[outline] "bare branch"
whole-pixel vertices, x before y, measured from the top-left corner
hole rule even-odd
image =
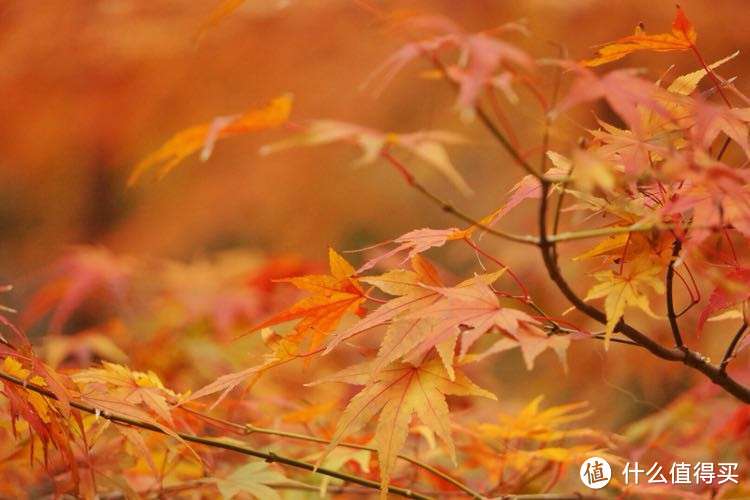
[[[673,243],[673,248],[666,275],[666,295],[667,315],[675,343],[677,348],[683,348],[684,344],[681,335],[679,325],[677,321],[678,317],[674,307],[673,284],[675,272],[674,267],[677,259],[682,248],[682,243],[680,239],[676,238]]]

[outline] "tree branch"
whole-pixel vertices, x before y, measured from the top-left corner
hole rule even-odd
[[[315,465],[271,452],[263,452],[244,446],[227,442],[219,438],[212,438],[202,437],[182,432],[175,431],[175,434],[185,441],[230,451],[262,459],[270,463],[276,462],[281,464],[340,479],[376,490],[381,489],[378,482],[341,472],[321,467],[315,467]],[[162,434],[166,434],[161,428],[153,424],[129,417],[99,411],[94,408],[76,401],[70,401],[70,406],[77,409],[123,425],[127,425]],[[45,388],[0,371],[0,378],[53,400],[58,400],[57,396],[51,391]],[[386,490],[390,493],[407,498],[422,500],[432,500],[432,497],[415,492],[409,489],[388,485]]]
[[[216,417],[211,416],[188,408],[183,406],[183,410],[196,415],[207,420],[214,421],[224,426],[233,428],[245,434],[251,434],[255,433],[269,435],[322,444],[330,445],[330,440],[315,437],[297,433],[259,427],[251,424],[240,424]],[[474,490],[447,474],[437,469],[422,461],[399,453],[397,457],[425,470],[446,481],[465,492],[473,498],[479,499],[484,498],[482,494]],[[374,452],[378,449],[368,446],[354,443],[340,442],[337,446]]]
[[[615,331],[619,332],[660,358],[670,361],[680,362],[701,372],[715,384],[720,386],[726,391],[745,403],[750,403],[750,389],[729,376],[717,366],[713,365],[701,354],[687,349],[667,348],[656,342],[638,330],[621,320],[615,327]],[[554,242],[547,237],[547,197],[550,185],[548,181],[542,180],[542,189],[539,212],[539,246],[542,253],[542,257],[549,276],[558,288],[574,307],[591,318],[602,324],[606,324],[606,314],[597,308],[583,301],[572,289],[562,275],[554,257]]]
[[[465,222],[499,238],[514,242],[538,245],[538,240],[534,236],[528,235],[518,235],[493,229],[483,224],[479,221],[464,213],[448,202],[440,198],[418,182],[414,178],[404,165],[387,151],[383,151],[379,155],[393,165],[402,175],[405,179],[408,185],[412,187],[439,207],[445,212],[451,214]]]

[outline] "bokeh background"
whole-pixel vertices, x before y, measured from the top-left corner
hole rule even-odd
[[[296,95],[292,119],[333,118],[398,132],[438,128],[456,131],[471,138],[471,143],[451,148],[451,156],[477,195],[468,199],[428,169],[406,159],[417,177],[435,192],[478,217],[497,207],[521,173],[479,125],[462,121],[453,107],[454,95],[445,83],[417,77],[427,67],[416,61],[379,93],[360,87],[372,70],[404,42],[404,38],[355,0],[251,0],[196,39],[195,33],[219,1],[132,0],[23,2],[10,0],[0,4],[0,281],[18,286],[8,301],[20,307],[39,285],[43,272],[73,244],[93,244],[139,258],[188,260],[227,250],[247,250],[268,256],[287,255],[324,262],[328,247],[355,249],[395,237],[414,228],[462,225],[411,190],[391,167],[383,163],[353,168],[358,152],[346,144],[302,149],[261,157],[259,146],[284,136],[284,131],[266,131],[222,140],[207,163],[192,156],[160,183],[150,176],[130,190],[125,182],[134,165],[179,129],[258,106],[284,91]],[[482,366],[509,412],[543,392],[551,404],[590,399],[596,410],[592,426],[618,431],[626,423],[665,404],[692,381],[686,369],[655,361],[638,350],[615,346],[608,354],[595,344],[573,346],[567,376],[552,355],[543,355],[529,374],[515,352]],[[523,19],[538,38],[526,40],[510,35],[537,57],[556,57],[556,49],[544,40],[560,42],[574,59],[592,55],[592,46],[629,33],[639,21],[653,32],[667,31],[675,12],[673,2],[639,1],[528,0],[521,2],[478,0],[372,2],[377,8],[390,13],[431,12],[445,15],[473,31]],[[707,60],[716,60],[740,49],[740,57],[722,67],[723,76],[745,75],[750,51],[750,32],[739,19],[749,11],[745,1],[684,0],[680,3],[697,28],[700,46]],[[486,246],[514,267],[555,314],[568,307],[544,280],[535,252],[486,239]],[[697,69],[691,54],[630,56],[623,64],[648,66],[647,74],[656,79],[674,64],[671,76]],[[529,151],[538,146],[541,118],[532,106],[506,109],[514,118],[514,130]],[[581,136],[594,119],[591,109],[575,110],[555,124],[552,146]],[[451,275],[476,270],[476,256],[464,249],[447,249],[429,253]],[[532,205],[524,205],[503,222],[505,230],[528,232]],[[600,117],[613,118],[606,106],[592,109]],[[715,329],[718,347],[729,333]],[[667,336],[667,331],[653,330],[654,337]],[[712,350],[710,334],[705,349]],[[749,90],[741,78],[738,87]]]

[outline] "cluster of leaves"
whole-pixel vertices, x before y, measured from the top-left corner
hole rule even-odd
[[[24,334],[2,318],[14,338],[1,345],[4,402],[6,445],[1,476],[10,478],[24,469],[25,478],[1,482],[12,496],[22,494],[19,484],[39,484],[40,470],[51,477],[57,493],[73,491],[86,498],[106,491],[133,497],[212,489],[228,498],[243,492],[263,498],[277,497],[276,488],[354,493],[353,484],[422,499],[419,490],[475,496],[546,491],[565,478],[569,467],[594,454],[620,465],[615,437],[571,424],[588,416],[583,403],[541,409],[539,397],[514,416],[482,421],[469,412],[451,411],[461,395],[473,409],[498,396],[471,380],[492,356],[518,347],[529,371],[541,353],[551,349],[565,366],[571,341],[632,344],[668,361],[682,362],[741,400],[750,403],[750,390],[740,382],[748,369],[728,374],[730,362],[746,348],[744,303],[750,296],[742,251],[750,234],[750,198],[747,181],[749,107],[750,99],[714,71],[734,55],[708,65],[696,49],[696,32],[679,7],[671,33],[647,35],[643,29],[603,47],[593,60],[539,60],[497,35],[526,30],[511,24],[485,33],[466,33],[451,23],[433,18],[409,20],[434,31],[428,39],[406,43],[373,76],[388,79],[415,59],[427,60],[433,76],[457,88],[456,108],[466,117],[480,120],[526,174],[514,187],[505,203],[482,219],[471,218],[425,189],[400,157],[411,156],[438,170],[466,194],[471,191],[448,155],[447,145],[466,141],[454,133],[438,130],[399,134],[332,120],[290,123],[291,97],[277,96],[266,107],[181,131],[135,168],[130,184],[158,164],[162,175],[194,152],[207,160],[217,140],[236,133],[286,126],[295,134],[265,147],[263,152],[334,142],[351,142],[363,150],[362,163],[385,160],[417,191],[468,223],[467,228],[417,229],[385,243],[392,246],[356,268],[334,250],[329,250],[329,273],[315,275],[306,263],[279,259],[260,265],[238,255],[212,262],[143,265],[96,249],[81,249],[64,260],[20,317],[29,326],[48,316],[51,331],[38,358]],[[686,442],[732,443],[735,454],[747,453],[747,411],[737,411],[708,438],[693,431],[712,418],[703,409],[727,402],[720,391],[700,387],[703,404],[691,393],[628,434],[630,444],[657,455]],[[585,323],[545,313],[522,278],[481,245],[483,234],[538,248],[549,277],[578,311],[601,323],[604,329],[593,333]],[[499,89],[512,107],[520,105],[521,87],[537,98],[546,125],[541,166],[533,166],[517,145],[493,93]],[[599,74],[590,69],[637,51],[694,51],[701,67],[664,84],[629,68]],[[708,295],[695,335],[710,316],[741,323],[717,366],[686,345],[696,337],[683,338],[679,319]],[[548,134],[554,118],[571,107],[604,99],[620,122],[602,122],[579,144],[550,144]],[[496,268],[452,283],[423,254],[428,250],[457,242]],[[564,241],[591,242],[574,259],[590,263],[591,286],[581,296],[566,282],[559,265]],[[528,199],[540,206],[538,234],[512,234],[496,228],[506,214]],[[573,76],[567,94],[558,102],[545,100],[537,82],[544,71]],[[657,319],[670,330],[673,348],[631,326],[634,308]],[[283,395],[297,382],[312,393],[325,382],[325,395],[342,390],[343,411],[334,411],[332,400],[310,403]],[[230,357],[217,343],[238,336],[252,345],[262,358],[247,368],[247,359]],[[291,284],[303,294],[292,305],[273,315],[290,290],[272,280]],[[320,472],[332,480],[306,474],[286,477],[278,464]],[[87,325],[83,310],[91,306],[112,312]],[[689,300],[680,312],[675,308],[675,277]],[[731,485],[702,485],[715,494],[734,493]],[[418,457],[404,455],[408,443],[428,449]],[[29,457],[44,468],[19,469],[16,463]],[[694,417],[689,427],[672,425],[685,413]],[[310,377],[310,365],[334,373]],[[333,382],[357,387],[353,390],[328,389]],[[243,454],[267,460],[243,465]],[[281,439],[290,441],[279,454],[272,450]],[[171,351],[155,363],[154,351]],[[639,491],[614,481],[625,492]]]
[[[417,479],[447,491],[474,491],[448,472],[455,459],[492,453],[497,468],[501,457],[518,462],[514,482],[527,479],[530,459],[543,478],[581,458],[586,451],[612,446],[611,437],[587,429],[565,431],[569,418],[558,417],[582,405],[538,411],[539,400],[521,414],[540,413],[534,424],[514,431],[514,438],[565,445],[526,453],[517,447],[506,452],[486,449],[498,433],[494,424],[483,426],[469,417],[458,429],[454,445],[446,395],[496,396],[472,383],[448,357],[415,365],[399,361],[403,354],[391,353],[308,383],[340,382],[366,386],[339,417],[333,410],[336,392],[326,383],[320,404],[312,391],[305,399],[293,398],[296,366],[334,347],[322,332],[331,331],[350,313],[363,312],[359,305],[369,299],[362,280],[353,279],[354,269],[340,256],[331,250],[331,275],[293,276],[316,268],[297,259],[280,257],[266,261],[254,255],[232,253],[191,263],[147,262],[116,256],[100,248],[75,247],[49,271],[49,281],[35,294],[19,320],[26,326],[49,328],[38,355],[25,334],[5,316],[1,317],[7,335],[0,345],[4,421],[2,495],[22,498],[33,484],[38,494],[74,492],[86,499],[111,492],[132,498],[189,491],[218,492],[228,499],[242,491],[261,498],[278,498],[277,488],[317,492],[358,491],[347,484],[359,478],[372,487],[403,481],[413,463],[421,467]],[[427,307],[448,306],[452,289],[441,285],[436,268],[421,256],[415,254],[412,271],[393,272],[367,280],[392,292],[400,288],[403,306],[377,322],[369,315],[349,327],[337,341],[344,344],[368,327],[362,323],[391,324],[393,337],[425,327],[407,316]],[[313,293],[266,322],[260,320],[294,297],[281,280]],[[252,378],[254,392],[220,399],[209,407],[198,399],[220,392],[225,393]],[[242,454],[331,474],[327,477],[289,472],[263,462],[243,460]],[[400,454],[407,439],[427,446],[424,456],[436,465]],[[501,271],[457,287],[486,297],[487,282],[499,278]],[[301,317],[292,333],[279,335],[264,326]],[[328,356],[316,366],[351,364],[351,354]],[[262,359],[253,367],[209,381],[248,363],[247,351]],[[364,431],[374,413],[381,413],[379,429]],[[262,334],[232,340],[255,324]],[[474,478],[484,465],[467,465],[465,475]],[[288,440],[279,454],[269,450],[280,439]],[[482,488],[497,488],[503,482],[497,475]],[[189,385],[208,383],[191,394]],[[414,412],[424,425],[411,420]],[[525,318],[506,318],[521,324]],[[273,376],[260,377],[273,368]],[[236,346],[248,340],[241,352]]]

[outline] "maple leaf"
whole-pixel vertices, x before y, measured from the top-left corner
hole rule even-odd
[[[7,414],[12,428],[13,435],[17,437],[18,430],[16,424],[20,416],[28,425],[31,436],[40,439],[46,464],[49,444],[52,443],[63,456],[75,483],[80,480],[78,465],[72,446],[76,442],[72,422],[77,422],[79,435],[85,440],[85,432],[78,413],[71,410],[69,392],[75,394],[74,384],[68,379],[53,372],[43,365],[31,353],[30,369],[12,355],[6,355],[1,366],[3,372],[24,381],[47,389],[54,393],[56,401],[35,391],[28,390],[6,380],[2,381],[3,393],[9,401]],[[32,462],[34,453],[32,445],[31,454]],[[88,455],[86,449],[83,454]]]
[[[627,175],[635,177],[648,168],[653,157],[666,157],[669,153],[672,137],[668,134],[661,133],[651,137],[649,133],[644,131],[639,132],[615,127],[602,121],[598,121],[602,129],[589,131],[594,138],[598,146],[595,151],[600,158],[622,164]]]
[[[496,73],[502,67],[508,68],[508,62],[525,71],[531,71],[533,67],[533,60],[528,54],[511,44],[483,33],[464,33],[456,32],[406,44],[384,61],[369,77],[368,81],[380,76],[385,86],[405,65],[421,55],[435,57],[442,50],[449,47],[456,47],[461,51],[458,63],[447,65],[444,74],[459,86],[456,108],[467,109],[474,105],[480,95],[482,89],[489,85],[498,86],[513,103],[516,98],[509,85],[516,73],[513,69]],[[496,33],[500,31],[517,31],[528,33],[524,27],[515,23],[509,23],[491,30]]]
[[[646,292],[649,287],[657,293],[663,294],[665,289],[661,275],[664,268],[663,263],[649,256],[638,256],[620,274],[610,270],[599,272],[592,275],[600,282],[590,289],[585,300],[590,300],[605,297],[605,311],[607,319],[605,337],[605,349],[609,346],[610,338],[617,324],[623,316],[627,306],[635,306],[653,317],[654,315],[650,308],[649,300]]]
[[[532,175],[526,175],[509,190],[509,196],[507,201],[497,209],[484,217],[475,224],[464,230],[456,232],[450,235],[450,239],[462,239],[470,236],[475,232],[483,227],[490,227],[501,219],[514,208],[527,199],[538,199],[541,195],[541,183],[537,177]],[[557,153],[551,151],[547,151],[547,155],[552,161],[554,166],[546,171],[544,175],[547,179],[556,180],[561,180],[567,176],[571,166],[569,161]]]
[[[707,150],[722,131],[729,138],[741,147],[746,156],[750,159],[750,144],[748,140],[748,122],[750,122],[750,108],[730,108],[709,103],[699,99],[694,99],[692,108],[694,119],[690,132],[693,144],[698,145]]]
[[[587,402],[580,402],[555,406],[540,411],[540,404],[545,396],[541,395],[535,398],[513,417],[500,413],[497,416],[499,424],[480,423],[477,427],[483,437],[489,439],[527,439],[545,443],[574,438],[596,438],[604,443],[611,444],[610,438],[603,433],[587,428],[564,429],[569,424],[589,417],[592,413]]]
[[[687,235],[686,245],[695,246],[702,242],[717,229],[728,224],[746,236],[750,236],[750,200],[747,196],[750,192],[750,174],[744,169],[733,168],[725,164],[718,162],[705,154],[695,154],[693,160],[694,168],[684,173],[683,188],[663,206],[662,213],[667,216],[690,217],[694,226]]]
[[[750,281],[750,268],[746,268],[738,267],[725,275],[712,292],[709,298],[706,306],[701,313],[696,328],[698,336],[701,333],[706,321],[713,315],[732,306],[744,301],[750,299],[750,287],[747,286]]]
[[[364,290],[355,278],[357,272],[347,261],[332,249],[329,249],[329,264],[331,275],[313,275],[279,280],[292,284],[299,289],[311,294],[270,319],[253,328],[249,333],[280,323],[298,319],[301,320],[294,326],[295,333],[289,340],[299,343],[309,337],[311,341],[310,349],[315,349],[338,325],[347,312],[358,312],[361,305],[366,299]]]
[[[174,428],[171,412],[172,405],[178,402],[182,396],[166,388],[154,372],[145,372],[133,371],[124,366],[104,361],[101,367],[91,368],[74,373],[72,377],[73,381],[82,386],[82,399],[93,404],[95,408],[116,413],[145,418],[149,421],[155,420],[147,414],[139,409],[143,408],[151,411]]]
[[[636,26],[634,35],[621,38],[598,49],[596,57],[592,59],[584,60],[579,63],[585,66],[596,66],[620,59],[632,53],[645,51],[664,52],[686,50],[693,49],[697,38],[696,31],[679,6],[677,6],[675,18],[673,22],[671,32],[651,35],[646,34],[642,25]]]
[[[441,299],[425,309],[412,314],[425,315],[436,319],[436,323],[430,332],[410,354],[405,360],[413,362],[433,347],[444,347],[438,351],[450,376],[453,370],[454,348],[460,335],[460,356],[465,356],[473,344],[482,336],[495,327],[511,337],[497,342],[481,355],[482,357],[514,347],[520,346],[527,368],[532,369],[536,357],[549,347],[556,351],[564,363],[564,355],[570,340],[564,336],[550,336],[543,331],[537,321],[523,311],[501,306],[498,298],[489,285],[503,273],[501,271],[484,277],[478,276],[456,287],[435,289],[442,295]]]
[[[399,317],[411,312],[420,310],[440,299],[440,294],[428,286],[443,286],[436,269],[425,259],[417,254],[411,260],[414,271],[400,270],[393,270],[379,276],[360,278],[363,282],[374,285],[386,293],[398,297],[388,301],[348,328],[336,334],[326,348],[326,354],[350,337],[378,326],[389,324],[371,368],[373,376],[381,369],[409,352],[431,331],[434,321],[426,315],[410,319],[399,319]]]
[[[220,395],[210,408],[214,408],[235,388],[249,379],[257,380],[261,375],[270,369],[283,363],[287,358],[275,356],[259,365],[250,367],[240,371],[220,376],[214,381],[199,389],[183,399],[182,403],[192,401],[221,391]]]
[[[615,262],[622,257],[626,246],[628,255],[641,255],[653,251],[660,253],[669,245],[673,242],[673,236],[666,232],[660,232],[656,234],[652,234],[648,232],[636,232],[611,235],[604,238],[593,248],[579,255],[575,256],[572,260],[580,260],[589,259],[595,257],[605,257],[605,262]],[[624,227],[622,226],[614,225],[613,227]]]
[[[459,90],[456,105],[460,110],[473,106],[488,83],[498,86],[512,102],[516,99],[510,87],[509,82],[512,78],[512,73],[507,71],[496,77],[495,72],[503,62],[510,61],[527,70],[532,70],[532,60],[526,53],[511,44],[483,34],[474,34],[465,37],[461,44],[465,55],[465,66],[449,66],[448,73],[459,85]]]
[[[707,73],[739,55],[738,51],[724,58],[696,71],[679,76],[673,80],[666,90],[676,97],[660,101],[666,112],[670,115],[669,120],[645,109],[641,109],[644,124],[643,129],[637,134],[631,131],[617,129],[611,125],[605,126],[613,137],[603,142],[622,143],[623,149],[630,149],[634,146],[639,149],[641,154],[645,149],[654,154],[650,159],[669,158],[669,152],[662,149],[679,148],[684,147],[684,132],[694,126],[696,121],[694,107],[700,104],[701,98],[693,99],[685,99],[681,96],[691,96]],[[621,153],[627,173],[638,173],[651,163],[648,158],[642,155],[636,160],[625,153]],[[629,136],[631,140],[631,146],[626,145]],[[614,143],[609,149],[614,149]]]
[[[211,259],[200,259],[189,263],[167,262],[160,271],[160,286],[158,305],[166,309],[176,305],[180,313],[180,326],[208,318],[219,334],[226,337],[235,325],[257,321],[261,313],[260,301],[256,292],[250,287],[248,282],[258,263],[258,257],[250,254],[238,252],[225,252]]]
[[[709,70],[715,69],[721,65],[735,58],[739,54],[739,50],[726,57],[708,65],[707,68],[703,68],[680,76],[674,79],[667,89],[670,92],[682,95],[689,95],[693,93],[702,79],[707,75]]]
[[[398,245],[392,249],[373,258],[364,263],[357,271],[359,273],[369,270],[382,260],[389,258],[401,252],[409,250],[407,256],[403,259],[402,263],[420,253],[424,252],[429,249],[441,247],[451,240],[462,238],[464,236],[458,236],[460,231],[456,228],[441,229],[439,230],[427,228],[422,228],[411,231],[387,242],[381,243],[375,246],[382,245],[386,243],[397,243]],[[372,246],[361,250],[367,250],[376,247]]]
[[[25,307],[20,319],[21,326],[32,324],[50,310],[54,310],[50,323],[50,330],[58,334],[74,311],[89,297],[100,291],[104,291],[121,302],[125,297],[129,278],[133,275],[137,267],[133,259],[117,256],[104,248],[79,246],[70,250],[68,255],[55,264],[50,271],[54,278],[34,294],[29,304]]]
[[[347,368],[335,375],[316,382],[339,382],[366,386],[351,399],[339,420],[334,434],[319,463],[343,439],[364,427],[377,414],[378,422],[374,438],[380,464],[382,497],[385,498],[386,490],[395,461],[406,441],[409,423],[414,414],[440,437],[446,445],[451,458],[455,463],[455,448],[451,435],[451,426],[446,395],[479,396],[496,399],[493,394],[475,385],[460,371],[456,371],[454,381],[450,378],[439,360],[430,360],[417,366],[407,363],[396,363],[380,371],[375,379],[366,384],[371,375],[369,363]]]
[[[302,483],[289,479],[280,472],[269,470],[269,464],[262,461],[254,461],[238,467],[230,474],[223,478],[211,478],[201,479],[201,482],[215,484],[224,500],[230,500],[240,493],[248,493],[261,500],[281,500],[281,497],[273,486],[286,485],[306,486]]]
[[[466,142],[462,136],[450,132],[438,130],[422,131],[406,134],[388,133],[353,124],[331,120],[313,120],[302,131],[294,136],[261,147],[260,154],[267,154],[294,147],[328,144],[336,142],[349,142],[357,145],[362,151],[362,156],[355,163],[361,165],[372,163],[382,154],[392,148],[401,149],[413,155],[434,168],[449,180],[466,195],[470,195],[472,191],[458,172],[449,157],[444,144],[457,144]]]
[[[251,110],[241,115],[234,115],[215,118],[213,122],[197,125],[177,133],[158,149],[150,154],[136,165],[128,180],[128,185],[133,186],[146,171],[157,165],[162,165],[158,175],[161,179],[184,159],[196,152],[201,151],[201,160],[206,161],[209,157],[217,140],[228,136],[251,131],[273,128],[286,122],[291,109],[292,99],[291,95],[287,94],[272,99],[265,108]]]
[[[671,118],[666,109],[665,104],[677,98],[674,94],[643,78],[639,78],[637,70],[631,69],[625,69],[615,70],[600,76],[587,68],[562,62],[562,67],[577,72],[577,77],[571,86],[569,92],[549,114],[554,117],[562,111],[582,102],[592,101],[603,97],[609,105],[635,133],[640,133],[645,119],[643,109],[649,110],[667,120]]]
[[[354,335],[381,325],[389,325],[371,368],[373,376],[383,367],[402,357],[415,364],[431,348],[435,347],[450,377],[454,374],[453,365],[454,351],[459,332],[463,325],[453,324],[448,325],[446,320],[439,317],[432,308],[444,301],[443,286],[438,277],[435,269],[422,257],[415,255],[412,259],[412,265],[416,271],[394,270],[377,277],[363,277],[362,281],[373,284],[387,293],[399,296],[382,305],[344,331],[337,333],[327,347],[325,353],[330,352],[342,342]],[[503,274],[504,270],[481,275],[458,284],[455,288],[458,290],[472,285],[475,279],[488,283],[494,282]],[[443,330],[436,330],[443,322]]]
[[[246,0],[224,0],[218,5],[217,5],[207,18],[203,21],[201,25],[195,33],[193,37],[194,41],[198,41],[208,30],[217,24],[223,19],[239,8]]]

